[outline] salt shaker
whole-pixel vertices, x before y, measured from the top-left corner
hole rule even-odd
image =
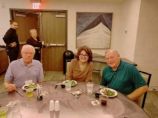
[[[50,100],[49,107],[50,114],[50,118],[54,118],[54,111],[55,107],[54,100]]]
[[[55,110],[55,118],[59,118],[60,112],[60,105],[59,100],[56,100],[55,103],[54,112]]]

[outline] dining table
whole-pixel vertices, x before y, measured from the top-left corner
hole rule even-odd
[[[0,106],[7,106],[8,108],[7,114],[7,118],[149,118],[149,116],[145,113],[143,109],[135,103],[127,98],[127,97],[119,92],[117,92],[117,96],[113,97],[104,97],[100,95],[98,99],[94,94],[99,92],[101,88],[101,86],[97,84],[94,84],[93,89],[93,93],[91,94],[87,94],[86,82],[78,82],[76,86],[72,87],[71,90],[67,91],[66,88],[62,87],[62,81],[48,81],[40,84],[41,88],[41,99],[37,99],[37,90],[34,91],[32,97],[28,97],[26,96],[26,92],[20,88],[19,88],[14,92],[9,93],[6,91],[0,93]],[[58,110],[54,110],[54,108],[50,108],[50,100],[54,102],[58,101]],[[106,104],[104,105],[101,104],[101,98],[105,98],[103,99],[106,100]],[[80,91],[80,94],[71,94],[75,92],[76,91]]]

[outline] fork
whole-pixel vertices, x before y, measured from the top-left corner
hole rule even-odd
[[[15,90],[20,96],[24,97],[24,95],[17,90]]]

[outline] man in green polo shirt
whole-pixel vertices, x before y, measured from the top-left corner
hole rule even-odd
[[[106,52],[105,57],[105,59],[108,66],[109,67],[105,67],[102,73],[102,78],[101,85],[103,85],[116,90],[126,95],[127,95],[128,98],[134,101],[138,101],[139,97],[145,93],[148,89],[148,88],[145,81],[142,77],[139,72],[134,65],[128,63],[121,60],[120,57],[119,53],[115,50],[110,49]]]

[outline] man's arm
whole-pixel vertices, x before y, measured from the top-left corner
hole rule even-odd
[[[131,93],[126,96],[133,101],[137,101],[139,98],[141,96],[146,92],[148,91],[148,86],[147,85],[140,87],[136,89]]]
[[[8,92],[11,92],[16,90],[16,85],[12,83],[12,79],[14,78],[12,72],[12,63],[10,63],[6,72],[4,80],[4,85]]]

